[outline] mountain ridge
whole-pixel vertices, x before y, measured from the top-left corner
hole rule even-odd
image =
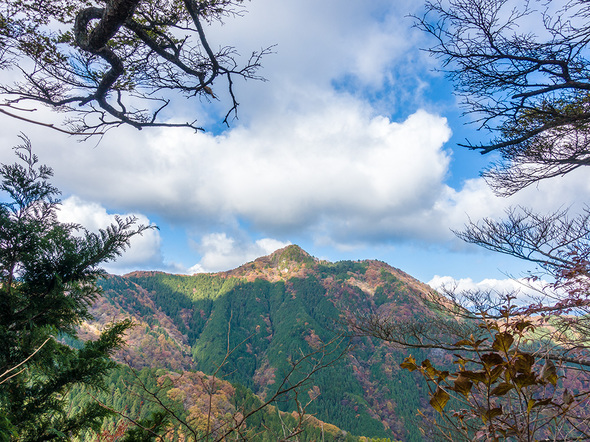
[[[365,312],[378,312],[385,315],[419,319],[430,314],[426,296],[432,289],[404,272],[378,260],[342,261],[333,263],[315,258],[296,245],[291,245],[226,272],[186,275],[177,275],[155,271],[137,271],[121,276],[110,276],[101,282],[105,296],[92,308],[96,319],[83,325],[84,337],[89,339],[110,321],[130,317],[138,324],[128,335],[128,346],[116,357],[136,368],[164,368],[174,370],[196,370],[210,374],[217,370],[227,351],[228,343],[237,346],[219,373],[231,381],[245,386],[261,397],[265,396],[288,370],[288,360],[313,351],[345,331],[347,315]],[[398,367],[407,353],[366,338],[353,338],[354,348],[325,373],[321,372],[315,376],[314,384],[321,392],[309,410],[321,421],[333,424],[353,434],[413,441],[420,441],[416,411],[428,402],[419,379]],[[429,355],[414,353],[417,358]],[[334,385],[335,376],[340,382]]]
[[[432,288],[398,268],[394,267],[383,261],[372,259],[349,261],[340,261],[332,262],[314,257],[297,245],[293,244],[276,250],[268,255],[262,256],[227,271],[194,273],[190,275],[169,273],[155,270],[145,271],[133,271],[121,276],[128,277],[163,275],[174,275],[185,276],[208,275],[229,278],[245,278],[249,283],[258,278],[264,279],[270,282],[275,282],[295,277],[303,277],[310,273],[315,265],[334,265],[339,263],[348,262],[361,264],[365,263],[371,267],[382,269],[391,273],[401,280],[413,286],[421,292],[425,294],[433,292]]]

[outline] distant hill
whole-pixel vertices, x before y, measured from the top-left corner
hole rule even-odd
[[[358,311],[376,311],[406,319],[431,315],[425,295],[432,289],[409,275],[380,261],[344,261],[333,263],[316,259],[296,245],[292,245],[230,271],[210,274],[176,275],[159,272],[135,272],[122,276],[111,276],[101,281],[105,296],[93,306],[92,312],[96,319],[81,325],[82,338],[92,338],[107,322],[132,316],[137,325],[128,335],[128,346],[116,356],[136,369],[196,370],[209,374],[216,371],[226,355],[228,347],[233,348],[243,341],[219,370],[218,377],[245,387],[263,399],[290,369],[290,362],[316,350],[346,331],[346,316]],[[377,340],[353,338],[353,349],[332,365],[316,374],[311,385],[321,394],[305,410],[327,425],[332,424],[353,435],[414,441],[423,440],[419,429],[421,422],[417,410],[426,407],[428,400],[423,380],[398,366],[407,354]],[[285,401],[278,407],[290,413],[293,402]],[[412,351],[416,359],[430,357],[426,352]]]

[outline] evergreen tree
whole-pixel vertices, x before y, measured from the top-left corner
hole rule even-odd
[[[89,316],[88,308],[100,293],[94,282],[105,272],[98,265],[115,259],[129,244],[130,238],[145,231],[150,226],[135,226],[135,218],[119,219],[107,229],[92,234],[79,225],[60,223],[57,218],[59,191],[48,182],[53,172],[48,166],[38,165],[38,157],[32,153],[29,141],[23,136],[23,145],[16,147],[15,152],[20,162],[0,167],[0,190],[7,201],[0,203],[0,440],[38,441],[47,440],[69,440],[91,428],[98,428],[108,411],[93,401],[82,407],[70,407],[65,398],[70,388],[76,385],[102,388],[104,375],[115,365],[110,356],[122,343],[122,334],[131,324],[129,320],[113,324],[104,331],[98,340],[88,342],[76,349],[64,344],[63,339],[76,338],[76,326]]]

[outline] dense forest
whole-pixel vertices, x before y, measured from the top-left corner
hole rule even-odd
[[[470,120],[488,134],[459,146],[493,156],[480,174],[496,197],[511,197],[539,186],[562,194],[546,207],[545,196],[517,200],[534,206],[506,206],[505,216],[493,211],[453,231],[460,240],[515,258],[532,267],[520,282],[534,294],[498,290],[437,293],[405,274],[379,261],[322,262],[295,246],[289,246],[232,271],[188,276],[149,271],[110,277],[101,267],[118,259],[136,237],[157,227],[139,224],[137,215],[113,216],[112,223],[94,233],[78,224],[59,221],[60,191],[50,183],[53,169],[39,163],[28,138],[22,133],[15,164],[0,164],[0,442],[56,440],[144,441],[225,440],[375,441],[464,440],[589,440],[590,350],[590,209],[580,197],[562,206],[563,188],[575,195],[584,187],[582,169],[590,164],[590,102],[589,3],[583,0],[516,2],[500,0],[426,0],[419,13],[410,13],[415,27],[431,39],[426,50],[438,60]],[[212,114],[226,125],[238,114],[234,80],[262,80],[257,71],[274,46],[260,48],[243,59],[232,46],[209,45],[209,25],[243,13],[241,0],[158,2],[131,0],[30,2],[0,1],[0,70],[8,74],[0,82],[2,116],[89,140],[119,126],[206,129],[166,108],[181,97],[223,101],[226,111],[200,116],[209,128]],[[357,225],[357,214],[368,212],[360,232],[351,232],[346,245],[361,244],[377,233],[388,218],[395,191],[411,196],[401,209],[404,222],[459,205],[456,197],[475,183],[465,174],[460,190],[448,186],[450,153],[442,149],[448,135],[428,157],[440,157],[432,170],[423,156],[395,154],[394,164],[417,164],[408,174],[438,175],[438,188],[421,184],[406,192],[407,179],[384,186],[380,179],[368,195],[384,210],[367,212],[364,200],[348,211],[346,188],[366,197],[357,179],[314,207],[317,219],[332,219],[327,230],[338,230],[338,222]],[[399,125],[394,119],[405,107],[381,115],[381,96],[400,93],[392,58],[373,64],[365,41],[350,41],[367,53],[370,73],[387,79],[378,91],[349,68],[330,78],[331,98],[371,96],[358,108],[371,109],[385,127]],[[395,169],[357,164],[358,151],[375,132],[356,140],[351,168],[339,176],[394,176]],[[382,244],[428,238],[423,233],[408,239],[404,229],[383,231]],[[341,127],[341,134],[329,133],[338,148],[350,125],[317,120],[313,101],[313,126]],[[576,184],[550,189],[544,183],[580,173]],[[254,218],[234,211],[234,222],[246,225],[268,215],[256,210]],[[67,116],[61,125],[37,108],[38,103]],[[304,77],[326,79],[313,63]],[[313,82],[286,89],[316,91]],[[420,109],[427,103],[419,92],[413,106]],[[149,210],[132,198],[122,205]],[[320,163],[305,156],[305,171]],[[271,233],[286,228],[284,224],[267,227]],[[284,98],[281,108],[299,107]],[[341,53],[335,45],[320,54]],[[333,147],[320,137],[316,147]],[[433,193],[454,197],[432,200]],[[318,226],[300,224],[304,231]],[[101,184],[109,178],[102,169]]]
[[[276,413],[292,413],[305,403],[305,413],[340,434],[414,441],[423,440],[418,410],[426,408],[428,397],[423,379],[398,367],[409,352],[385,344],[378,339],[354,337],[347,326],[347,315],[355,314],[360,310],[385,312],[419,320],[425,315],[431,315],[426,295],[430,289],[402,272],[377,261],[331,263],[315,260],[297,246],[288,247],[232,271],[217,274],[175,275],[158,272],[136,272],[123,276],[109,276],[99,281],[105,296],[95,304],[92,311],[95,319],[82,325],[80,337],[90,340],[107,322],[131,316],[136,324],[127,333],[127,346],[117,354],[117,360],[130,366],[118,369],[112,376],[112,392],[101,399],[110,407],[140,418],[150,415],[150,407],[140,407],[146,393],[126,394],[127,388],[137,388],[137,383],[130,379],[129,369],[154,381],[164,376],[170,378],[166,398],[185,397],[188,393],[176,393],[177,388],[190,391],[190,376],[214,375],[231,388],[231,413],[252,402],[270,398],[284,379],[290,384],[304,381],[298,389],[279,398],[272,405]],[[110,419],[103,430],[114,431],[122,422],[121,416]],[[315,430],[306,429],[308,440],[316,440],[313,432],[322,427],[312,425]],[[417,350],[411,353],[417,357],[428,358],[429,351]],[[261,419],[268,411],[251,419]],[[216,410],[214,416],[228,412]],[[249,425],[259,429],[260,422]],[[191,413],[188,404],[183,413]],[[321,367],[314,372],[314,363]]]

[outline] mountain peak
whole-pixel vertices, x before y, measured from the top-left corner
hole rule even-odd
[[[309,270],[316,263],[316,259],[297,245],[290,245],[277,250],[269,255],[258,258],[233,270],[222,273],[228,276],[240,276],[248,279],[263,278],[270,281],[274,281],[295,276],[303,276],[306,270]]]
[[[256,268],[273,269],[285,274],[289,274],[298,271],[304,267],[311,267],[317,260],[297,245],[290,245],[277,250],[269,255],[258,258],[252,263]]]
[[[261,260],[267,260],[275,266],[283,264],[292,263],[303,264],[307,263],[311,264],[315,262],[313,257],[299,246],[293,244],[277,250],[269,255],[265,257],[258,258],[256,261]]]

